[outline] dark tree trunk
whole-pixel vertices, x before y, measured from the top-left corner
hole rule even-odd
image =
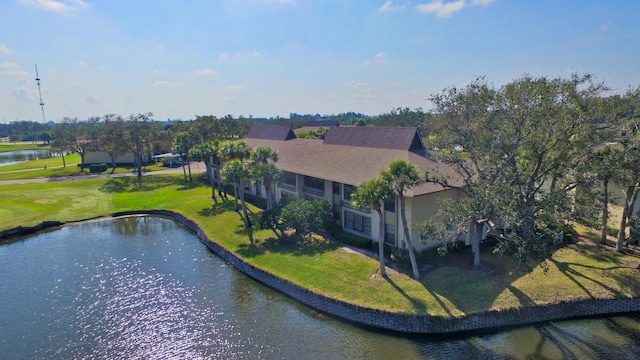
[[[605,244],[607,240],[607,227],[609,214],[608,209],[608,186],[609,178],[605,178],[603,181],[603,198],[602,221],[601,234],[600,243]]]

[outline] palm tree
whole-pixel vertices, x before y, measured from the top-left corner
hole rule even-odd
[[[383,213],[384,202],[389,199],[393,199],[394,192],[389,183],[380,176],[368,180],[362,184],[358,185],[357,189],[351,194],[351,202],[354,206],[359,208],[369,206],[375,210],[379,217],[379,236],[378,246],[379,250],[380,272],[382,276],[386,276],[384,260],[384,254],[385,232],[384,227],[385,223]]]
[[[236,194],[240,194],[241,205],[246,228],[252,227],[248,214],[244,197],[244,183],[247,178],[249,178],[250,172],[246,163],[238,159],[234,159],[225,163],[222,172],[223,176],[228,182],[233,183]]]
[[[213,140],[202,144],[198,144],[193,147],[190,152],[192,158],[204,162],[207,170],[207,174],[210,180],[210,184],[212,191],[211,197],[215,202],[216,200],[214,182],[213,166],[213,162],[216,156],[217,156],[216,151],[218,140]]]
[[[189,154],[190,149],[194,146],[193,140],[189,134],[185,132],[180,132],[176,137],[174,144],[174,152],[178,153],[181,157],[187,164],[188,169],[189,173],[189,181],[192,181],[191,171],[190,167]],[[185,169],[183,161],[183,170],[185,181],[187,181]]]
[[[232,160],[239,160],[240,162],[244,162],[244,160],[249,158],[251,154],[251,150],[249,146],[243,141],[230,141],[222,144],[219,150],[219,155],[221,159],[225,163]],[[239,190],[242,191],[242,197],[244,197],[244,187],[238,189],[235,185],[234,187],[235,209],[238,210],[238,202]],[[222,165],[223,171],[225,165]]]
[[[393,189],[400,200],[400,204],[401,218],[403,226],[405,239],[407,244],[413,273],[415,279],[419,279],[419,273],[415,256],[413,244],[411,240],[410,233],[406,217],[405,202],[404,192],[423,182],[423,180],[416,166],[402,159],[391,161],[386,170],[382,172],[381,176],[384,181],[388,182],[391,188]]]
[[[274,199],[272,185],[278,181],[281,172],[276,167],[274,163],[278,161],[279,157],[278,152],[268,147],[257,147],[251,154],[251,161],[252,177],[256,182],[260,182],[265,188],[267,200],[267,210],[272,208]]]

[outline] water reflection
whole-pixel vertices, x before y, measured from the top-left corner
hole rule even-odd
[[[0,247],[0,357],[5,359],[58,358],[116,358],[139,359],[174,358],[325,359],[542,359],[637,358],[640,354],[640,330],[638,318],[630,317],[562,322],[511,330],[483,336],[447,336],[405,335],[361,328],[314,311],[248,278],[210,252],[190,233],[168,219],[151,217],[130,218],[78,224]]]
[[[35,160],[43,159],[52,157],[58,155],[53,153],[49,150],[33,149],[35,150],[24,150],[4,152],[0,152],[0,166],[9,165],[24,162]]]

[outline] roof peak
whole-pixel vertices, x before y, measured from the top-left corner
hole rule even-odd
[[[330,127],[324,139],[324,144],[354,146],[375,148],[394,149],[412,151],[424,151],[425,147],[421,140],[416,127]]]

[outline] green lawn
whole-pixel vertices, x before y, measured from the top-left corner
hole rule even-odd
[[[0,152],[16,151],[20,150],[49,149],[50,149],[50,145],[46,145],[41,143],[31,144],[24,144],[6,143],[0,142]]]
[[[210,188],[197,184],[185,186],[181,175],[145,176],[140,187],[135,177],[80,180],[37,184],[0,186],[0,230],[22,225],[33,225],[44,220],[78,220],[126,210],[165,209],[181,213],[197,222],[210,237],[223,246],[256,266],[314,291],[359,305],[388,311],[446,316],[460,316],[489,309],[500,309],[530,305],[552,303],[564,300],[640,296],[640,278],[636,269],[631,269],[629,264],[640,263],[640,257],[614,254],[597,249],[572,245],[557,251],[549,262],[550,268],[546,275],[540,267],[529,273],[513,271],[513,260],[488,253],[482,256],[483,266],[478,270],[442,265],[426,273],[421,281],[416,281],[405,275],[391,271],[388,279],[377,275],[378,261],[342,248],[331,242],[317,237],[303,242],[292,239],[280,240],[271,231],[255,229],[251,231],[244,229],[239,214],[231,210],[234,202],[218,200],[215,204],[210,198]],[[260,209],[249,205],[250,211],[256,219]],[[255,246],[250,246],[250,237],[254,238]]]
[[[3,166],[0,167],[0,180],[10,180],[29,179],[43,177],[81,176],[90,174],[88,169],[82,170],[77,165],[82,162],[79,154],[75,153],[70,155],[65,156],[66,167],[63,167],[63,161],[61,157],[57,157],[30,161],[21,163]],[[167,168],[158,165],[152,164],[144,167],[142,171],[156,171]],[[123,173],[132,172],[135,170],[133,166],[117,167],[115,173]],[[104,174],[111,173],[110,167]]]

